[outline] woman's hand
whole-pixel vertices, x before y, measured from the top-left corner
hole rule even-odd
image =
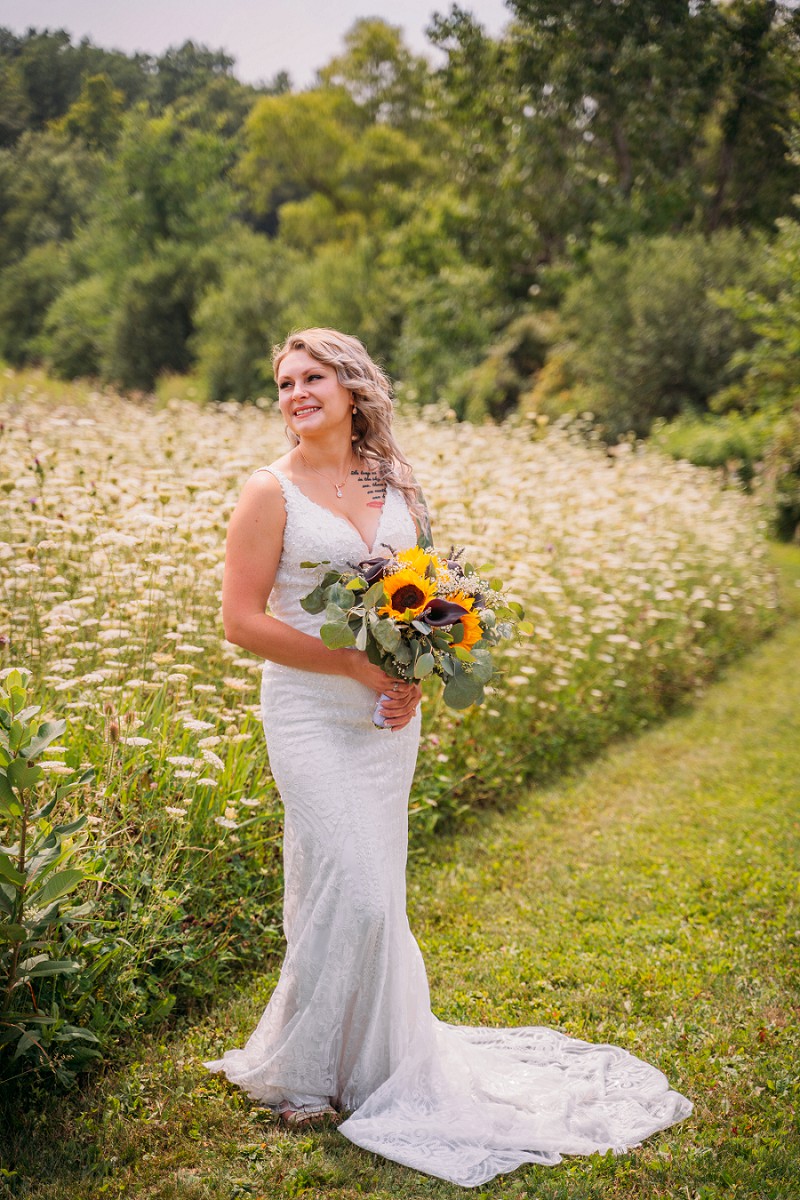
[[[374,691],[377,697],[384,694],[387,698],[381,701],[381,711],[385,719],[385,728],[399,730],[405,727],[413,717],[421,699],[422,691],[420,685],[395,679],[389,676],[379,667],[370,662],[365,652],[354,650],[347,650],[340,652],[347,655],[348,674],[354,679]]]
[[[415,714],[421,698],[422,690],[419,684],[392,680],[385,676],[386,684],[382,693],[387,698],[381,700],[380,709],[384,719],[384,727],[394,730],[399,730],[405,727],[411,720]]]

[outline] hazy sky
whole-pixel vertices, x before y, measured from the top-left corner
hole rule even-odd
[[[0,0],[0,25],[22,34],[29,27],[67,30],[77,42],[84,36],[106,48],[157,53],[190,39],[216,49],[223,48],[236,58],[236,76],[249,83],[271,79],[279,70],[287,70],[296,86],[310,85],[316,71],[340,50],[343,35],[358,17],[378,16],[403,28],[407,44],[419,54],[429,48],[424,32],[432,13],[450,10],[449,0],[243,0]],[[471,12],[491,35],[497,35],[510,18],[502,0],[460,0],[461,7]]]

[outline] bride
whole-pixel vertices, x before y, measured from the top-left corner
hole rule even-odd
[[[562,1155],[624,1150],[688,1115],[692,1108],[659,1071],[619,1048],[582,1042],[545,1027],[507,1029],[454,1027],[431,1015],[425,967],[406,918],[407,802],[415,765],[420,726],[418,686],[390,679],[358,649],[328,650],[318,636],[322,617],[307,614],[299,603],[332,564],[340,567],[413,545],[428,526],[424,503],[391,430],[392,406],[388,381],[357,339],[326,328],[293,333],[272,355],[281,408],[292,450],[249,478],[230,521],[223,589],[223,614],[227,639],[265,659],[261,699],[270,765],[283,802],[286,954],[275,993],[247,1044],[207,1064],[294,1126],[349,1113],[339,1130],[358,1146],[468,1188],[524,1163],[557,1164]],[[377,700],[384,729],[373,723]]]

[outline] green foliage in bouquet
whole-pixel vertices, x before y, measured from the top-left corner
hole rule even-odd
[[[532,633],[521,605],[504,598],[500,579],[484,577],[452,551],[447,559],[421,543],[417,546],[382,557],[368,559],[347,570],[328,570],[317,585],[300,603],[309,614],[325,614],[319,637],[331,649],[355,648],[366,652],[371,662],[381,667],[390,677],[417,682],[435,673],[444,681],[443,700],[452,709],[463,709],[483,701],[486,686],[496,671],[490,649],[516,632]],[[303,563],[304,568],[318,568],[328,563]]]

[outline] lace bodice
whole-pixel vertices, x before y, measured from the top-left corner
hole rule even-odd
[[[274,475],[282,489],[286,511],[286,519],[280,563],[269,601],[270,610],[275,617],[309,634],[317,635],[324,617],[304,612],[299,601],[314,588],[329,567],[325,564],[313,569],[300,565],[305,562],[323,563],[326,559],[335,567],[354,566],[364,558],[387,552],[386,548],[403,549],[416,543],[416,530],[402,493],[392,485],[388,486],[373,545],[369,547],[355,528],[347,519],[310,499],[300,488],[274,467],[260,468]]]

